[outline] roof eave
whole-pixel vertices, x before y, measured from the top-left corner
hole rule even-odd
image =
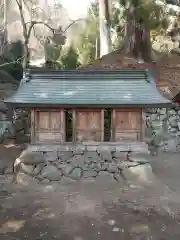
[[[22,108],[20,107],[27,108],[52,108],[50,107],[59,108],[98,108],[159,108],[168,107],[172,105],[172,102],[155,103],[145,104],[131,104],[91,104],[64,104],[46,103],[47,104],[41,103],[24,103],[10,102],[10,101],[5,103],[13,105],[13,107],[18,108]]]

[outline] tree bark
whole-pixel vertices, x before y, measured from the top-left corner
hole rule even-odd
[[[109,5],[109,0],[99,0],[99,19],[100,37],[100,57],[109,53],[112,51],[112,45],[110,29],[110,22]]]
[[[142,19],[138,19],[138,18],[135,6],[131,5],[126,11],[126,18],[125,35],[125,39],[124,48],[126,52],[132,54],[135,58],[140,59],[146,62],[152,62],[152,57],[151,55],[152,51],[150,37],[149,31]]]

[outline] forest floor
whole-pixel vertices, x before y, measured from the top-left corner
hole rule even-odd
[[[180,183],[179,179],[180,167],[180,153],[160,153],[158,157],[148,157],[151,162],[154,174],[154,180],[151,185],[139,184],[129,185],[122,183],[116,183],[105,177],[93,182],[92,181],[47,185],[38,185],[33,183],[27,186],[17,185],[12,183],[12,174],[4,175],[0,176],[0,240],[36,240],[40,239],[47,240],[59,239],[66,240],[94,240],[98,239],[107,240],[111,239],[138,240],[154,239],[153,240],[180,239]],[[20,152],[19,148],[11,148],[7,150],[1,146],[0,149],[0,166],[6,164],[9,169]]]

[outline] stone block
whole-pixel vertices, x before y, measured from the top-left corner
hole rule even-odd
[[[58,157],[57,151],[51,151],[53,152],[48,152],[44,153],[44,157],[47,163],[48,162],[52,162],[57,161]]]
[[[74,180],[80,180],[83,174],[82,169],[80,168],[74,168],[72,172],[70,173],[68,177]]]
[[[44,178],[46,178],[51,181],[60,181],[62,177],[62,172],[54,166],[52,165],[47,165],[49,166],[45,166],[42,171],[41,174]]]
[[[118,167],[117,164],[113,163],[109,163],[108,166],[107,171],[110,173],[116,173],[118,171]]]
[[[135,178],[144,182],[152,182],[154,177],[153,172],[152,174],[152,169],[150,164],[142,164],[144,165],[133,166],[135,167],[126,168],[123,170],[123,174],[126,179],[131,181],[131,180],[135,179]]]
[[[88,163],[93,163],[91,162],[95,163],[99,162],[100,159],[97,152],[95,151],[87,151],[89,152],[85,152],[84,156],[83,154],[84,160],[84,162],[90,164]]]
[[[73,151],[59,151],[58,154],[58,158],[62,161],[67,162],[71,162],[72,161],[71,158],[72,158],[74,154],[73,155]]]
[[[29,174],[30,175],[33,171],[35,167],[33,166],[35,165],[27,165],[23,163],[21,163],[21,171],[25,173],[25,174]]]
[[[45,163],[45,159],[42,153],[40,152],[32,152],[25,150],[21,153],[21,154],[19,158],[18,159],[20,160],[18,161],[27,165],[36,165],[40,163]]]
[[[111,153],[109,150],[100,150],[100,161],[105,162],[112,162],[113,161]]]

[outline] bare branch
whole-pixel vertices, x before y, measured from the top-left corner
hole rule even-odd
[[[18,63],[20,63],[21,60],[25,58],[25,56],[23,56],[13,61],[5,63],[0,65],[0,67],[3,67],[7,65]]]
[[[32,21],[31,23],[30,21],[30,26],[29,26],[27,34],[27,36],[28,40],[31,34],[31,32],[34,26],[39,24],[42,25],[46,26],[48,28],[54,33],[55,31],[55,29],[53,28],[48,24],[42,21]],[[27,22],[26,24],[28,24]]]
[[[20,14],[21,22],[23,26],[23,33],[25,40],[28,40],[27,35],[27,28],[24,17],[23,13],[22,4],[22,0],[18,0],[20,1],[16,0],[16,2],[18,6]]]
[[[87,19],[82,19],[84,18],[80,19],[82,18],[74,20],[65,28],[66,29],[62,32],[65,33],[71,26],[79,21],[85,21]]]

